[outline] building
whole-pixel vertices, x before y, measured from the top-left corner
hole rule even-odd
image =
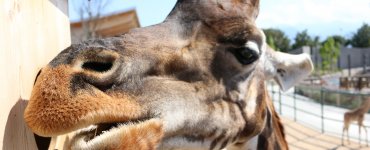
[[[112,15],[102,17],[98,19],[90,21],[86,21],[78,22],[71,23],[71,35],[72,43],[77,43],[84,40],[90,39],[91,37],[88,32],[93,31],[93,37],[101,38],[102,37],[109,37],[118,35],[126,33],[131,29],[140,27],[140,25],[136,11],[135,9]],[[88,27],[87,23],[90,23],[90,28]]]
[[[337,64],[331,64],[341,69],[356,68],[365,67],[370,66],[370,48],[349,48],[344,47],[340,48],[340,55]],[[322,59],[318,48],[311,48],[307,46],[304,46],[304,47],[288,52],[294,54],[306,53],[310,55],[313,62],[317,65],[321,65]]]

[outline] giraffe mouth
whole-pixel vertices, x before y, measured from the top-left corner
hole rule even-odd
[[[94,135],[94,136],[89,139],[87,139],[88,141],[93,139],[99,136],[112,130],[112,129],[119,128],[121,126],[123,126],[123,123],[101,123],[103,124],[98,124],[95,129],[94,131],[93,129]]]
[[[124,123],[101,123],[103,124],[92,125],[88,127],[78,130],[76,134],[74,136],[71,141],[77,141],[82,142],[82,141],[88,144],[89,143],[91,143],[95,141],[101,137],[103,137],[113,133],[114,132],[118,132],[119,129],[124,127]]]
[[[151,118],[147,118],[145,119],[133,120],[125,122],[105,123],[100,123],[95,125],[91,125],[85,128],[83,128],[77,131],[76,132],[69,142],[71,149],[84,149],[93,147],[97,147],[97,145],[103,145],[111,147],[114,147],[120,144],[119,141],[120,141],[122,136],[127,133],[127,130],[128,126],[139,126],[149,120]]]

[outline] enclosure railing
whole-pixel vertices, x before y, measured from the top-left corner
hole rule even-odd
[[[370,93],[354,91],[337,90],[329,89],[322,87],[318,87],[307,85],[301,85],[294,87],[291,91],[285,92],[281,92],[276,84],[272,83],[269,83],[269,89],[272,98],[279,113],[283,116],[290,117],[294,119],[294,121],[299,122],[322,131],[320,133],[329,133],[341,136],[343,127],[343,114],[350,109],[354,109],[361,105],[363,100],[366,98],[370,98]],[[358,139],[360,135],[358,134],[358,130],[352,130],[352,133],[350,130],[350,139]],[[370,129],[370,123],[365,121],[365,128]],[[350,128],[357,124],[357,122],[353,122]],[[370,114],[369,116],[369,121],[370,121]]]

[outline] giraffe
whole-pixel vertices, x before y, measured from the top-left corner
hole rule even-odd
[[[359,129],[359,143],[361,146],[361,127],[365,130],[366,140],[366,146],[368,146],[368,143],[367,130],[363,123],[363,122],[365,118],[365,114],[369,111],[370,107],[370,98],[367,98],[359,107],[344,113],[344,122],[342,134],[342,145],[344,145],[344,135],[345,131],[347,135],[347,140],[350,145],[348,129],[351,123],[357,121],[357,122]]]
[[[288,149],[288,145],[286,139],[285,141],[285,136],[283,124],[281,123],[280,118],[277,113],[271,100],[269,96],[267,101],[266,99],[266,102],[268,110],[265,127],[264,128],[258,136],[256,136],[252,139],[245,143],[236,143],[227,147],[227,150],[247,150],[251,149],[264,150],[279,149],[286,150]]]
[[[241,149],[288,149],[284,136],[283,127],[268,95],[265,81],[273,79],[278,83],[282,90],[286,90],[310,74],[313,69],[312,61],[307,54],[293,55],[277,52],[266,45],[264,33],[254,24],[259,12],[259,0],[178,0],[174,8],[164,22],[150,27],[135,29],[124,35],[74,44],[64,50],[42,69],[36,80],[24,117],[27,124],[36,134],[43,136],[55,136],[74,131],[75,135],[69,142],[69,148],[74,149]]]

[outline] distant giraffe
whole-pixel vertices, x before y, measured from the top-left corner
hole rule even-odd
[[[369,98],[363,102],[358,108],[352,110],[345,113],[344,114],[344,123],[342,135],[342,145],[344,145],[344,141],[343,143],[344,138],[344,134],[346,131],[347,136],[347,140],[350,145],[348,130],[351,123],[352,122],[357,121],[359,128],[359,143],[361,146],[361,127],[363,127],[365,131],[366,135],[366,144],[368,147],[368,143],[367,130],[363,123],[365,116],[365,114],[369,111],[370,107],[370,98]]]

